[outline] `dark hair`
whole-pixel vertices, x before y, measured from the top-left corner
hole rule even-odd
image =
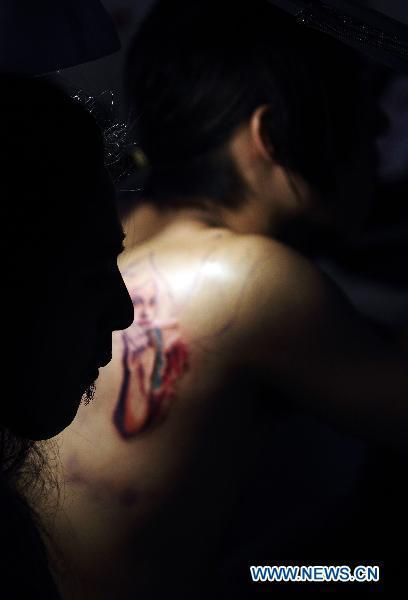
[[[144,192],[151,199],[157,202],[198,194],[214,197],[225,204],[237,204],[238,181],[224,148],[237,127],[247,121],[257,107],[267,104],[270,108],[265,123],[276,158],[283,166],[301,175],[321,192],[334,188],[335,164],[346,161],[354,140],[359,134],[362,90],[358,54],[327,36],[306,28],[265,0],[230,1],[216,0],[159,0],[135,35],[128,54],[126,68],[126,89],[134,126],[134,137],[148,159]]]

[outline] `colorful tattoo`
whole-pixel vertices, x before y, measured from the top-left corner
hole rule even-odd
[[[175,385],[188,368],[188,351],[186,345],[182,342],[179,323],[172,315],[173,309],[171,296],[167,290],[160,288],[164,286],[152,269],[143,268],[141,264],[136,264],[123,273],[134,305],[134,323],[122,333],[123,347],[123,380],[113,418],[114,423],[122,438],[129,439],[144,431],[150,426],[159,422],[164,418],[175,395]]]

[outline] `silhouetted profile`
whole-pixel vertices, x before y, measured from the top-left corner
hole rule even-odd
[[[83,396],[90,399],[99,368],[110,361],[112,331],[131,325],[133,315],[132,305],[116,263],[117,255],[122,250],[123,232],[116,212],[113,186],[104,167],[103,136],[91,115],[80,105],[50,83],[17,75],[0,75],[0,113],[2,121],[0,180],[3,231],[1,236],[2,262],[3,359],[2,367],[4,391],[0,404],[0,528],[5,550],[1,565],[2,585],[9,583],[17,596],[20,592],[35,593],[35,597],[47,597],[53,586],[48,574],[46,554],[39,536],[35,517],[18,492],[38,485],[46,495],[48,482],[40,476],[42,461],[41,446],[32,441],[47,439],[64,429],[73,419]]]

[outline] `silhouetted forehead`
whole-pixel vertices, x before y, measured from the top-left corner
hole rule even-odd
[[[117,217],[102,225],[102,223],[98,223],[96,227],[84,239],[85,250],[93,255],[102,256],[118,255],[123,249],[123,242],[125,235]]]
[[[80,222],[71,222],[70,227],[63,226],[61,229],[60,244],[60,248],[65,245],[69,248],[68,256],[74,257],[78,257],[78,260],[95,257],[109,257],[117,256],[123,249],[124,234],[119,220],[114,202],[110,202],[106,199],[101,199],[101,201],[94,202],[79,214]]]
[[[125,238],[125,234],[121,228],[115,229],[115,231],[109,232],[98,240],[95,241],[95,248],[96,253],[101,255],[108,256],[112,254],[116,255],[122,252],[124,248],[123,243]]]
[[[117,248],[121,249],[124,237],[123,229],[120,222],[115,201],[115,195],[107,190],[107,197],[98,202],[94,206],[94,213],[90,215],[93,222],[94,238],[96,243],[105,248]]]

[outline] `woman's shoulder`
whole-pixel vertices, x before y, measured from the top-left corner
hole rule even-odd
[[[167,324],[176,320],[190,341],[205,339],[212,340],[219,347],[225,348],[238,343],[247,336],[260,329],[267,334],[269,329],[284,328],[288,319],[294,319],[317,310],[329,293],[330,287],[322,274],[311,261],[283,243],[260,235],[240,235],[225,229],[214,228],[197,232],[186,237],[172,238],[165,242],[141,244],[129,255],[122,272],[133,301],[140,306],[149,302],[153,308],[151,312],[158,323]]]
[[[308,305],[321,302],[333,293],[334,286],[311,260],[286,244],[274,239],[259,235],[233,235],[226,239],[219,253],[220,270],[230,273],[231,281],[235,284],[230,287],[231,291],[238,293],[242,302],[246,301],[255,305],[259,312],[265,303],[269,310],[296,300]]]
[[[231,273],[232,284],[229,288],[231,294],[235,296],[239,305],[236,318],[238,331],[242,334],[260,330],[268,336],[268,328],[271,334],[277,333],[279,329],[284,330],[290,320],[295,321],[314,317],[323,306],[339,300],[340,295],[334,286],[312,261],[287,245],[273,239],[258,235],[243,235],[230,237],[226,242],[223,257],[222,268]]]
[[[240,235],[224,230],[214,231],[199,239],[193,241],[182,250],[178,249],[171,258],[167,255],[161,264],[160,258],[156,264],[156,274],[158,285],[166,280],[168,284],[168,291],[179,311],[179,316],[192,338],[212,338],[219,347],[227,346],[232,349],[249,335],[260,329],[267,335],[270,327],[272,335],[278,326],[284,328],[286,319],[316,312],[331,292],[331,286],[312,262],[288,246],[276,240],[257,235]]]

